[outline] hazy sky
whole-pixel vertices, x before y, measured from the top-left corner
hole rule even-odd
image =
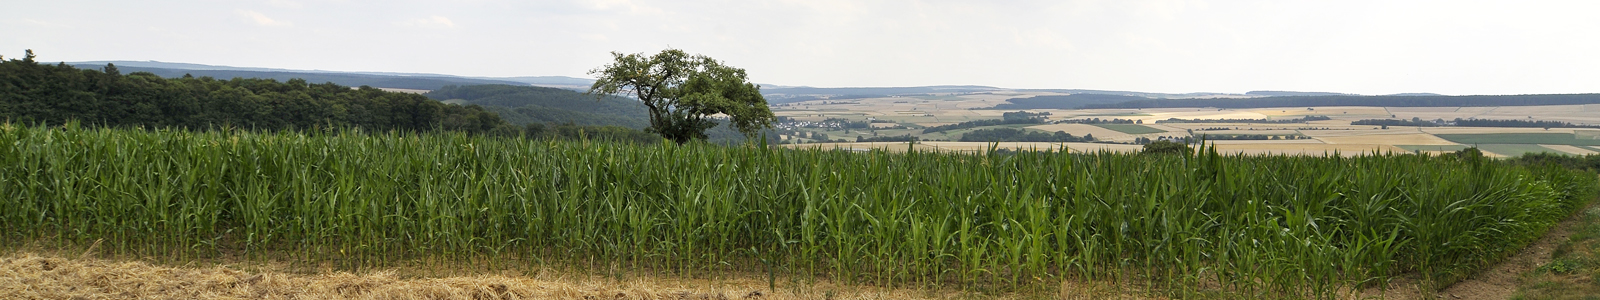
[[[12,59],[33,48],[43,61],[144,60],[274,68],[435,73],[475,76],[557,75],[587,77],[586,72],[609,61],[609,51],[654,53],[669,46],[717,58],[748,71],[753,82],[832,87],[969,84],[1019,88],[1067,88],[1177,92],[1243,92],[1253,90],[1327,91],[1372,94],[1423,92],[1455,94],[1600,93],[1600,1],[1345,0],[1331,1],[1158,1],[1154,0],[1056,1],[640,1],[618,0],[575,1],[404,1],[278,0],[244,1],[49,1],[9,2],[0,13],[0,54]]]

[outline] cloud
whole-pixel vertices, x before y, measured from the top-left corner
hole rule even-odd
[[[296,9],[304,7],[301,3],[293,1],[285,0],[269,0],[268,4],[276,7]]]
[[[407,27],[440,28],[453,28],[456,26],[453,21],[448,18],[440,16],[433,16],[428,18],[418,18],[396,23],[396,25]]]
[[[236,13],[247,18],[250,21],[254,22],[259,25],[277,27],[288,27],[293,25],[291,22],[275,20],[265,15],[255,11],[237,10]]]

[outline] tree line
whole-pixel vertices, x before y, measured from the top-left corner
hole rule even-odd
[[[995,128],[991,129],[979,129],[963,134],[959,141],[964,142],[1092,142],[1096,140],[1090,133],[1080,137],[1061,131],[1049,133],[1010,128]]]
[[[924,128],[922,133],[924,134],[979,127],[1016,124],[1044,124],[1044,119],[1038,115],[1024,113],[1022,114],[1012,114],[1010,118],[977,120],[945,125],[935,126]],[[1020,116],[1030,116],[1028,117],[1018,117]]]
[[[359,128],[377,131],[420,131],[445,130],[485,133],[503,126],[502,131],[515,130],[494,114],[476,106],[447,105],[420,95],[384,91],[369,87],[352,88],[331,83],[313,84],[297,78],[282,82],[270,79],[235,78],[230,80],[187,76],[169,79],[149,73],[139,72],[124,75],[111,63],[100,70],[79,69],[65,64],[40,64],[30,49],[22,59],[0,59],[0,120],[26,124],[60,125],[72,121],[91,126],[200,129],[227,127],[255,130],[310,130],[320,128]]]

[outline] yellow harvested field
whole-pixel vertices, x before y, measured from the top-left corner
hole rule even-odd
[[[1022,150],[1032,149],[1036,150],[1057,149],[1066,148],[1073,152],[1091,152],[1103,150],[1119,152],[1136,152],[1143,149],[1141,145],[1089,143],[1056,143],[1034,142],[999,142],[998,147],[1003,149]],[[876,149],[894,152],[903,152],[908,148],[907,143],[899,142],[897,143],[828,143],[806,144],[786,144],[782,147],[797,149],[809,149],[866,151]],[[978,142],[953,142],[925,141],[917,143],[914,147],[919,151],[961,152],[982,152],[988,150],[992,143]]]
[[[1412,112],[1423,113],[1454,113],[1460,111],[1462,107],[1388,107],[1387,109],[1392,113]]]
[[[1389,145],[1363,144],[1277,144],[1253,143],[1251,144],[1216,144],[1218,151],[1222,153],[1267,154],[1308,155],[1316,156],[1330,155],[1337,151],[1342,156],[1352,156],[1368,154],[1375,150],[1380,152],[1409,153],[1402,149]]]
[[[1067,148],[1070,152],[1094,152],[1103,150],[1117,152],[1136,152],[1143,149],[1141,145],[1115,144],[1089,143],[1054,143],[1032,142],[1000,142],[997,147],[1011,149],[1035,149],[1039,150]],[[977,142],[918,142],[923,144],[947,151],[986,151],[992,143]]]
[[[1569,145],[1545,145],[1541,144],[1540,146],[1554,150],[1569,153],[1569,154],[1582,155],[1596,154],[1600,152],[1598,152],[1587,149]]]
[[[1273,116],[1292,117],[1310,115],[1319,115],[1337,118],[1350,115],[1357,116],[1387,116],[1392,114],[1386,108],[1382,107],[1348,106],[1336,106],[1332,107],[1310,107],[1313,109],[1308,111],[1307,107],[1288,107],[1272,108],[1250,109],[1249,111],[1264,115]]]
[[[1300,139],[1298,140],[1220,140],[1208,141],[1206,142],[1220,145],[1238,145],[1261,144],[1325,144],[1325,143],[1316,139]]]
[[[1247,130],[1198,130],[1194,132],[1194,135],[1290,135],[1299,133],[1299,130],[1289,129],[1264,129],[1248,130],[1251,128],[1244,128]]]
[[[1030,126],[1025,128],[1047,131],[1049,132],[1062,131],[1077,136],[1083,136],[1089,134],[1101,139],[1106,139],[1129,135],[1124,133],[1096,126],[1083,124],[1051,124],[1045,125]]]
[[[1415,134],[1427,134],[1426,132],[1420,131],[1415,127],[1392,126],[1390,129],[1371,129],[1374,127],[1356,127],[1361,129],[1339,130],[1308,130],[1300,131],[1305,135],[1317,138],[1330,137],[1355,136],[1382,135]]]
[[[1501,133],[1573,133],[1575,129],[1569,128],[1554,128],[1547,130],[1540,128],[1510,128],[1488,127],[1431,127],[1427,128],[1422,128],[1421,131],[1431,134],[1478,134]]]
[[[1174,118],[1185,119],[1267,119],[1266,115],[1252,112],[1227,110],[1222,111],[1210,110],[1204,110],[1200,111],[1177,111],[1155,112],[1145,112],[1151,116],[1138,116],[1120,117],[1126,119],[1130,119],[1141,120],[1148,124],[1153,123],[1159,120],[1166,120]]]
[[[1317,139],[1329,144],[1373,144],[1396,145],[1457,145],[1457,143],[1451,142],[1430,134],[1371,134],[1367,135],[1345,136],[1334,136],[1318,137]]]

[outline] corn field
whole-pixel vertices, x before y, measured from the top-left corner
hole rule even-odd
[[[82,245],[100,240],[102,251],[200,257],[231,251],[254,255],[291,254],[311,259],[338,259],[355,266],[378,266],[400,259],[506,257],[542,262],[602,261],[631,268],[694,274],[728,269],[823,277],[841,281],[891,285],[1016,286],[1068,280],[1137,281],[1171,291],[1215,290],[1254,295],[1325,297],[1413,272],[1431,280],[1451,282],[1516,250],[1596,196],[1596,175],[1552,167],[1519,167],[1490,160],[1410,155],[1338,157],[1220,155],[1210,149],[1191,155],[1071,154],[1056,150],[996,154],[855,152],[696,145],[644,145],[474,137],[460,134],[333,133],[329,134],[157,131],[6,125],[0,128],[0,233],[7,244],[40,240]]]

